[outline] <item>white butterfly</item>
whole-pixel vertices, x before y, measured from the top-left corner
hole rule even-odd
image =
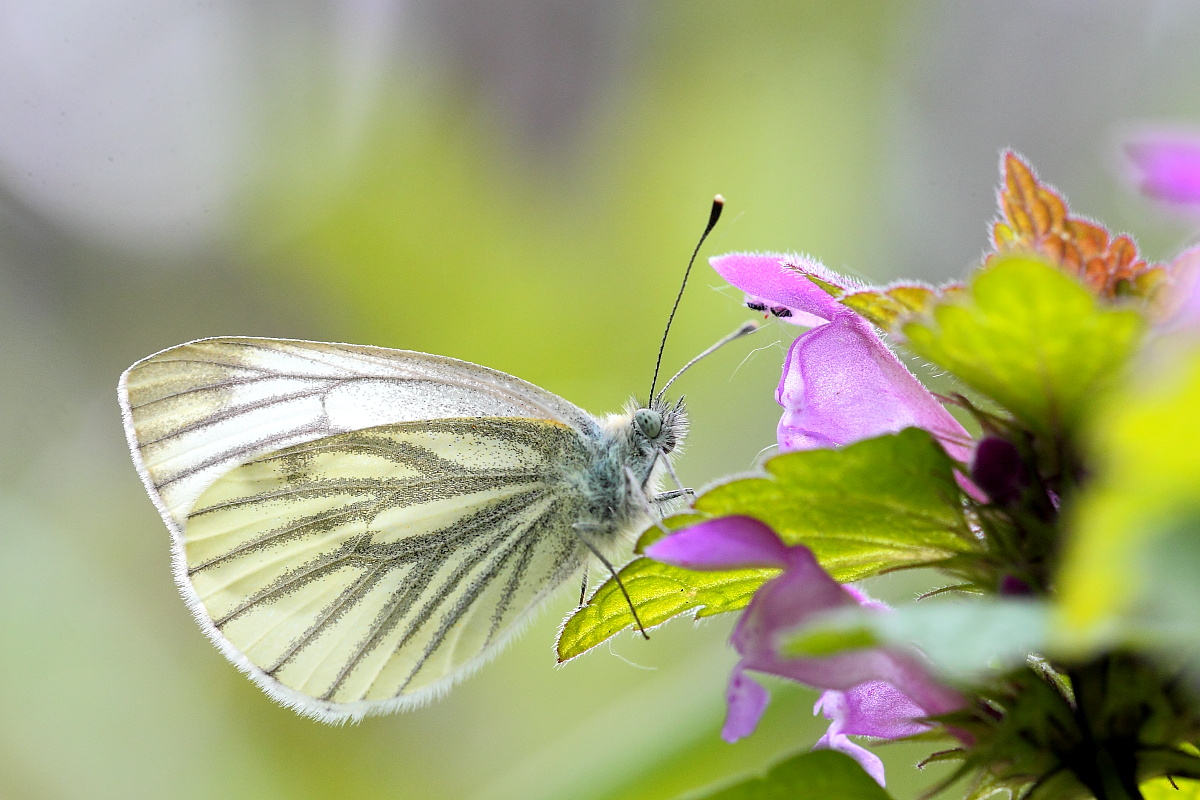
[[[137,362],[121,376],[118,392],[128,441],[138,472],[173,536],[173,560],[177,585],[204,631],[229,659],[275,699],[305,715],[332,722],[410,708],[436,697],[496,653],[553,590],[581,571],[591,552],[603,557],[648,522],[659,479],[683,439],[687,423],[683,406],[656,400],[602,420],[527,382],[481,366],[439,356],[374,347],[256,338],[214,338],[179,345]]]

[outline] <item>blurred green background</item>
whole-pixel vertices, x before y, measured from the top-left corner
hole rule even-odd
[[[867,279],[958,276],[984,251],[1000,148],[1015,146],[1084,213],[1134,231],[1153,258],[1173,253],[1188,232],[1163,220],[1124,187],[1118,157],[1121,135],[1143,120],[1200,124],[1200,8],[1188,0],[815,2],[737,3],[630,0],[209,0],[4,0],[0,19],[0,798],[639,798],[668,800],[811,746],[824,726],[809,715],[814,694],[781,685],[761,730],[735,747],[719,741],[732,619],[666,625],[648,643],[629,637],[556,669],[551,646],[572,591],[493,663],[430,708],[330,729],[275,706],[217,653],[192,622],[170,579],[167,532],[143,493],[124,448],[114,391],[118,374],[137,358],[195,337],[237,334],[369,343],[452,355],[513,373],[601,414],[646,391],[664,319],[714,192],[729,204],[707,251],[800,250]],[[691,486],[747,469],[772,441],[778,413],[771,397],[792,328],[778,323],[727,349],[681,380],[694,426],[678,473]],[[738,295],[699,265],[665,355],[668,373],[747,317]],[[914,797],[933,777],[906,769],[926,752],[911,745],[884,748],[896,797]],[[883,596],[911,597],[911,584],[877,584]]]

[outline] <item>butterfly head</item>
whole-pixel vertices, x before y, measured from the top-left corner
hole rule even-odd
[[[631,436],[643,449],[668,454],[678,449],[686,433],[688,416],[682,399],[673,404],[659,398],[647,403],[640,403],[631,400],[630,406],[634,409],[630,420]]]

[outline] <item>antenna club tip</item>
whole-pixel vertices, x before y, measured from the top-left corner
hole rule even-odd
[[[719,194],[714,196],[711,208],[709,220],[704,233],[701,239],[701,243],[707,235],[714,227],[721,215],[724,205],[724,198]]]

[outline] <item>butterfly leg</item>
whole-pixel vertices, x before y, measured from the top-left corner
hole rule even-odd
[[[654,519],[654,524],[665,534],[670,532],[662,525],[663,516],[660,510],[657,513],[652,504],[657,500],[648,497],[646,493],[644,483],[639,484],[631,469],[628,467],[624,468],[628,484],[636,493],[641,502],[643,509],[650,517]]]
[[[695,490],[684,486],[675,472],[671,461],[663,457],[661,450],[655,457],[655,464],[661,457],[667,471],[678,488],[657,494],[648,500],[649,503],[660,503],[664,501],[682,496],[695,497]],[[643,496],[645,496],[646,483],[644,480],[641,486]],[[627,469],[627,475],[632,483],[632,473]],[[646,480],[650,478],[648,472]]]
[[[663,458],[663,462],[669,474],[675,483],[679,491],[685,493],[691,493],[692,490],[685,488],[682,484],[674,470],[672,463],[668,458]]]
[[[581,608],[585,602],[588,585],[588,569],[586,564],[585,564],[583,574],[580,594],[579,605]]]
[[[641,621],[636,608],[627,589],[618,572],[609,559],[602,554],[589,539],[586,533],[588,526],[584,523],[576,523],[574,527],[579,535],[580,540],[604,566],[609,572],[627,602],[636,625],[643,637],[648,640],[650,638]]]

